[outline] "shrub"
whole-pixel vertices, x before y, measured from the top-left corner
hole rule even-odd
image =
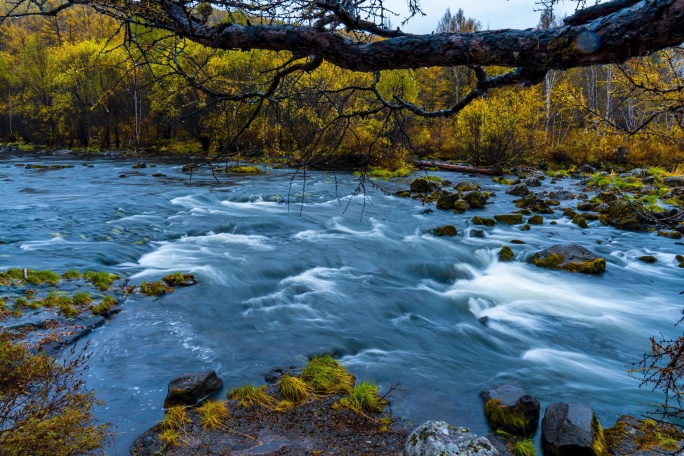
[[[86,390],[83,378],[89,357],[86,353],[87,346],[77,353],[74,348],[65,360],[59,362],[43,353],[33,354],[22,344],[12,344],[8,333],[0,333],[0,389],[2,396],[0,403],[0,453],[12,455],[66,455],[90,453],[102,447],[109,437],[107,424],[96,424],[93,408],[98,402],[91,391]]]

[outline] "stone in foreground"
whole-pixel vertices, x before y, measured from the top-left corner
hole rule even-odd
[[[604,272],[606,268],[606,263],[605,259],[594,254],[586,248],[576,244],[566,246],[558,244],[550,247],[535,254],[531,260],[534,265],[551,269],[557,269],[572,272],[579,272],[589,274],[598,274]]]
[[[204,398],[222,388],[223,384],[222,380],[217,376],[216,371],[195,372],[190,372],[182,374],[174,379],[169,383],[167,396],[164,401],[164,408],[168,408],[179,405],[195,405]]]
[[[413,431],[408,437],[404,451],[404,456],[434,456],[438,455],[451,456],[492,456],[500,454],[487,438],[470,433],[469,429],[453,427],[442,421],[427,421]]]
[[[585,403],[552,403],[547,406],[542,423],[542,446],[545,454],[556,456],[604,456],[608,454],[604,435],[601,426],[590,405]]]
[[[494,430],[502,430],[510,434],[521,436],[530,436],[534,434],[538,426],[540,413],[540,404],[537,399],[527,394],[518,382],[507,382],[492,389],[482,392],[481,396],[485,404],[485,414],[488,421]]]

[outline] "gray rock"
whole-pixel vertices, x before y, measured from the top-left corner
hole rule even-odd
[[[663,179],[664,184],[671,187],[684,187],[684,176],[674,176],[672,177],[667,177]]]
[[[441,421],[427,421],[417,428],[409,435],[403,452],[404,456],[490,456],[500,454],[487,438],[473,434],[466,428],[458,428]]]
[[[617,421],[614,427],[605,431],[613,437],[610,449],[610,453],[614,455],[648,456],[681,454],[680,448],[684,447],[684,442],[681,431],[669,424],[656,422],[652,420],[640,420],[631,416],[623,415]],[[652,443],[652,445],[643,445],[643,441]]]
[[[287,367],[282,367],[273,369],[265,374],[264,375],[264,379],[267,383],[272,384],[276,384],[282,375],[287,375],[293,377],[299,377],[302,373],[302,368],[295,366],[291,366]]]
[[[552,403],[547,406],[542,423],[542,444],[545,454],[556,456],[599,456],[595,448],[602,447],[605,451],[605,440],[599,424],[590,405],[585,403]]]
[[[507,188],[505,193],[508,194],[516,196],[523,196],[527,195],[531,193],[527,185],[523,184],[519,184],[517,185],[511,186]]]
[[[178,405],[196,405],[199,401],[222,388],[223,384],[222,380],[216,375],[215,371],[196,372],[190,372],[182,374],[171,381],[168,386],[168,392],[164,402],[164,408],[167,408]]]
[[[501,429],[511,434],[525,436],[531,436],[536,430],[539,422],[540,410],[540,403],[536,398],[529,396],[518,382],[513,381],[505,383],[494,388],[480,393],[485,405],[485,413],[489,423],[496,430]],[[507,417],[523,418],[523,420],[506,420]]]
[[[578,169],[578,171],[585,173],[592,174],[596,172],[596,169],[593,167],[587,164],[585,164]]]
[[[428,193],[436,190],[441,189],[442,185],[440,181],[429,181],[423,178],[420,178],[415,180],[411,183],[410,188],[411,192]]]
[[[524,184],[528,186],[529,187],[537,187],[541,186],[541,182],[538,178],[534,177],[529,177],[524,180]]]

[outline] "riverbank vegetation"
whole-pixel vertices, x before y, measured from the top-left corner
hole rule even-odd
[[[88,151],[128,148],[168,155],[190,153],[202,158],[216,156],[277,158],[284,156],[319,167],[356,167],[379,166],[396,172],[375,171],[379,178],[403,175],[413,156],[468,162],[477,165],[547,162],[563,165],[628,161],[634,165],[657,164],[671,170],[683,161],[682,94],[677,89],[683,68],[682,48],[674,48],[620,64],[548,72],[541,83],[531,87],[511,87],[495,90],[469,104],[458,116],[427,118],[411,114],[380,110],[364,93],[350,88],[368,86],[375,75],[344,70],[326,61],[310,72],[284,82],[277,95],[261,101],[258,112],[251,102],[228,95],[264,88],[274,67],[285,66],[292,55],[258,50],[239,52],[210,50],[194,42],[183,42],[180,49],[176,38],[166,33],[131,25],[127,32],[113,19],[86,7],[73,7],[54,17],[8,18],[0,28],[0,141],[16,143],[20,149],[34,150],[34,144],[55,148],[77,148]],[[463,67],[384,71],[376,88],[389,100],[394,96],[431,110],[460,101],[476,83],[475,71]],[[481,24],[459,12],[453,16],[449,11],[438,25],[437,32],[481,30]],[[231,20],[250,22],[248,17],[237,18],[210,7],[208,21],[213,24]],[[339,117],[339,106],[352,107],[364,116]],[[545,16],[539,27],[553,26],[554,18]],[[138,41],[130,43],[132,32]]]

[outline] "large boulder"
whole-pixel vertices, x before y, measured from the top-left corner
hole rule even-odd
[[[578,272],[592,274],[596,274],[604,272],[606,267],[606,260],[596,255],[587,249],[577,244],[565,245],[556,244],[537,253],[532,258],[532,263],[537,266],[552,269],[557,269],[572,272]]]
[[[604,208],[597,208],[596,210],[604,214],[601,218],[602,222],[623,230],[642,231],[646,230],[645,219],[635,210],[634,210],[630,202],[623,200],[615,200],[617,201],[608,202],[608,207],[604,210]]]
[[[523,216],[519,212],[515,214],[500,214],[494,215],[494,219],[499,222],[511,225],[522,224],[523,222]]]
[[[413,431],[408,438],[402,455],[407,456],[492,456],[500,454],[487,438],[470,433],[469,429],[453,427],[442,421],[427,421]]]
[[[436,190],[441,189],[442,185],[440,181],[432,181],[424,178],[420,178],[415,180],[411,183],[410,188],[411,192],[428,193]]]
[[[604,436],[601,426],[590,405],[585,403],[552,403],[547,406],[542,423],[542,446],[545,454],[556,456],[607,456],[608,453]]]
[[[218,376],[214,370],[201,372],[190,372],[182,374],[172,380],[168,386],[168,392],[164,402],[164,408],[167,408],[179,405],[195,405],[206,397],[222,388],[223,384],[222,380]]]
[[[680,449],[684,447],[684,433],[672,425],[665,423],[659,423],[651,419],[640,420],[631,416],[623,415],[617,421],[614,427],[605,429],[604,433],[610,454],[619,455],[646,456],[682,454]]]
[[[523,196],[528,194],[531,193],[531,192],[526,184],[519,184],[510,187],[506,189],[505,193],[508,194],[516,196]]]
[[[528,177],[524,180],[524,184],[528,186],[529,187],[537,187],[541,186],[541,181],[536,177]]]
[[[444,192],[437,201],[436,206],[438,209],[445,210],[453,210],[455,204],[459,199],[459,195],[456,193],[452,193]]]
[[[518,382],[509,382],[480,393],[485,405],[485,414],[488,421],[494,430],[502,430],[510,434],[521,436],[530,436],[534,434],[538,426],[540,413],[540,404],[538,400],[527,394]]]
[[[484,208],[488,199],[488,195],[485,193],[477,191],[473,191],[468,193],[464,196],[464,200],[468,203],[469,207],[474,208]]]
[[[671,187],[683,187],[684,185],[684,176],[673,176],[671,177],[666,177],[663,179],[663,183],[668,186]]]

